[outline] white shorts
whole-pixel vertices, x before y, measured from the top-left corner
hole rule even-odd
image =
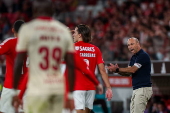
[[[95,90],[86,90],[88,91],[82,90],[76,90],[78,91],[74,91],[73,94],[74,101],[75,105],[75,108],[76,110],[83,109],[85,110],[85,107],[91,109],[93,109],[93,104],[95,96]]]
[[[12,105],[12,98],[14,93],[13,89],[10,89],[3,87],[2,94],[1,92],[0,106],[0,111],[6,113],[14,113],[15,111]],[[23,109],[19,108],[19,112],[23,112]],[[20,91],[19,89],[18,92]]]
[[[54,94],[44,95],[46,94],[42,95],[44,94],[38,95],[30,95],[26,94],[26,100],[24,106],[25,113],[62,113],[63,105],[63,103],[64,99],[63,101],[64,96],[60,94],[61,95]]]

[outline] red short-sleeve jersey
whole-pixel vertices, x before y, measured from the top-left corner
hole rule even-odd
[[[5,55],[6,59],[6,71],[4,85],[5,88],[9,88],[9,89],[13,88],[13,75],[14,65],[16,54],[16,50],[15,50],[17,42],[17,38],[10,38],[8,39],[7,39],[0,44],[0,55]],[[26,58],[25,61],[23,65],[23,69],[22,71],[23,73],[21,78],[20,81],[18,88],[19,89],[21,88],[23,83],[23,79],[25,75],[25,74],[27,71],[26,62]]]
[[[94,74],[96,66],[101,63],[104,63],[101,52],[100,52],[99,48],[89,43],[85,43],[82,41],[78,41],[80,42],[75,43],[75,49],[80,55],[82,57],[89,67],[89,71],[90,69]]]

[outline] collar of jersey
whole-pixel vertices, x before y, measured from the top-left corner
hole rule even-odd
[[[54,19],[52,17],[44,16],[39,16],[41,17],[37,17],[37,19],[46,20],[50,21]]]
[[[138,55],[144,50],[141,49],[135,54]]]

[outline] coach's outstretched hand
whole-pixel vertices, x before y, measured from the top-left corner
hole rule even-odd
[[[113,96],[113,93],[111,87],[109,88],[107,88],[106,93],[106,97],[109,102],[112,98]]]
[[[115,64],[110,63],[110,66],[105,67],[111,72],[115,72],[117,68],[119,68],[117,64],[113,65]]]

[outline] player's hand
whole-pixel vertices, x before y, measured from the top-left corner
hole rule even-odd
[[[67,94],[67,95],[64,107],[65,107],[65,109],[69,110],[71,112],[74,110],[75,106],[74,105],[73,94],[74,93],[70,92],[68,93]]]
[[[103,94],[103,87],[100,83],[97,87],[98,91],[99,94]]]
[[[18,109],[21,104],[22,106],[22,102],[19,98],[18,95],[14,95],[12,98],[12,105],[17,113],[18,113]]]
[[[74,100],[72,99],[67,99],[65,103],[64,108],[72,112],[73,111],[75,107],[74,106]]]
[[[109,88],[107,88],[106,93],[106,97],[109,102],[112,98],[113,96],[113,93],[111,87]]]

